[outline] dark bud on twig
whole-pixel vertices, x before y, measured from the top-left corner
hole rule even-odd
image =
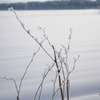
[[[17,95],[17,100],[19,100],[19,97]]]
[[[60,70],[58,68],[58,73],[60,73]]]

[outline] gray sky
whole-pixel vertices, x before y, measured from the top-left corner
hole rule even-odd
[[[18,2],[22,2],[35,1],[42,1],[40,2],[44,1],[48,1],[46,0],[0,0],[0,3],[10,3],[15,2],[13,3]]]

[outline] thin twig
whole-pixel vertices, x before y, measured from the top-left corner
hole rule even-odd
[[[55,80],[53,82],[53,95],[55,91],[55,86],[57,78],[57,73],[56,71]]]
[[[20,81],[19,88],[18,88],[15,80],[11,78],[7,78],[5,77],[1,79],[12,80],[14,82],[15,86],[18,96],[17,95],[17,100],[19,100],[19,96],[22,84],[22,83],[27,72],[29,67],[31,64],[33,60],[35,55],[37,54],[41,47],[45,53],[50,57],[53,62],[52,66],[44,73],[43,78],[35,94],[34,100],[37,98],[37,95],[39,91],[40,89],[40,91],[39,95],[38,100],[40,100],[41,95],[43,86],[43,83],[46,77],[54,66],[55,64],[57,69],[56,73],[57,72],[55,77],[53,89],[53,93],[52,100],[53,100],[53,99],[55,95],[58,91],[59,90],[60,90],[61,98],[63,100],[64,100],[64,93],[65,83],[68,79],[70,74],[72,73],[75,68],[76,61],[78,60],[79,56],[78,56],[76,60],[74,57],[74,63],[73,67],[71,71],[68,70],[67,59],[68,61],[68,54],[70,47],[71,37],[72,33],[72,29],[70,29],[70,33],[69,38],[68,46],[67,48],[63,46],[62,46],[65,51],[65,57],[62,57],[61,54],[62,49],[60,49],[60,50],[57,54],[57,52],[54,47],[50,42],[47,35],[45,33],[45,29],[42,29],[40,26],[39,29],[43,31],[44,35],[43,34],[44,38],[40,43],[30,32],[31,31],[26,29],[26,28],[17,15],[14,9],[11,7],[12,8],[8,8],[15,14],[17,20],[18,20],[20,24],[24,30],[39,46],[38,50],[35,53],[34,52],[32,57],[31,60],[27,66],[23,75]],[[54,59],[50,54],[47,50],[46,50],[42,44],[43,44],[46,39],[48,43],[51,47],[52,47],[54,55]],[[55,92],[55,86],[57,77],[58,75],[58,79],[59,87]],[[61,77],[63,76],[63,80],[65,81],[61,81]],[[63,66],[64,65],[66,69],[66,70],[65,72]],[[62,69],[62,73],[60,73],[61,71]],[[62,76],[59,74],[63,74]],[[66,71],[67,73],[65,76]],[[69,89],[68,92],[66,93],[69,93]],[[67,87],[68,90],[69,87]],[[68,94],[67,94],[68,96],[70,95]],[[64,86],[63,88],[61,87]],[[68,84],[66,85],[68,86]]]
[[[53,99],[55,95],[58,91],[58,90],[62,88],[62,86],[69,77],[70,73],[71,74],[75,68],[76,61],[77,61],[80,56],[78,55],[79,56],[75,59],[74,57],[74,64],[72,70],[70,71],[65,79],[59,87],[55,92],[52,97],[52,100],[53,100]]]
[[[60,88],[61,86],[60,91],[62,100],[64,100],[64,98],[61,85],[61,79],[59,67],[57,62],[56,53],[54,46],[52,44],[52,46],[54,53],[55,62],[58,74],[59,86]]]
[[[17,91],[17,95],[19,91],[18,90],[17,84],[15,80],[13,78],[1,77],[0,76],[1,79],[8,80],[12,80],[14,82],[16,91]]]
[[[37,54],[41,47],[40,45],[39,47],[35,53],[33,53],[33,55],[29,63],[26,68],[24,73],[20,81],[19,88],[17,86],[16,82],[13,78],[9,78],[3,77],[5,78],[1,77],[0,78],[8,80],[12,80],[14,82],[17,93],[18,97],[17,95],[17,100],[19,100],[19,96],[22,84],[24,78],[27,72],[29,67],[31,64],[33,60],[35,55]],[[17,19],[20,23],[24,30],[28,33],[30,33],[29,30],[27,31],[23,24],[19,19],[14,9],[11,7],[12,8],[8,8],[13,11]],[[41,42],[41,45],[44,41],[44,40]]]
[[[41,43],[36,39],[35,38],[31,33],[30,35],[30,30],[27,30],[24,26],[24,25],[20,20],[17,15],[14,9],[12,7],[8,9],[12,11],[13,11],[16,17],[16,18],[20,23],[23,29],[29,34],[31,38],[35,40],[35,41],[44,51],[50,58],[54,61],[54,60],[51,56],[42,45],[43,42],[46,38],[48,41],[48,37],[47,39],[45,35],[44,35],[45,38]],[[19,96],[20,91],[22,83],[23,80],[26,74],[27,70],[30,65],[32,61],[32,59],[26,68],[24,75],[23,74],[22,78],[20,82],[18,96]],[[45,76],[42,81],[38,89],[37,90],[35,97],[36,98],[37,93],[43,82],[46,76]],[[44,33],[45,34],[45,32],[46,31],[42,30]],[[48,71],[47,75],[49,73]],[[49,43],[50,45],[50,42]],[[34,54],[33,55],[34,57]]]
[[[67,87],[66,85],[67,94],[67,100],[69,100],[69,80],[68,78],[66,83]]]
[[[40,100],[41,95],[43,86],[43,85],[42,83],[41,87],[38,100]]]
[[[12,6],[11,8],[8,9],[12,11],[13,11],[17,19],[20,23],[22,27],[31,37],[32,38],[34,39],[37,44],[38,42],[39,47],[40,45],[41,47],[48,56],[54,61],[54,60],[51,56],[41,44],[36,38],[35,40],[35,38],[31,33],[30,35],[30,30],[27,30],[24,26],[24,25],[20,20],[17,15],[14,9],[13,8]]]
[[[54,66],[55,63],[53,63],[51,67],[48,69],[46,73],[44,73],[43,78],[35,94],[34,100],[36,99],[38,92],[42,85],[44,81],[48,74]]]
[[[20,91],[22,84],[24,78],[27,72],[29,67],[33,61],[35,55],[39,52],[40,48],[40,46],[34,54],[33,52],[33,55],[29,63],[26,68],[24,73],[21,79],[19,87],[19,94],[20,92]]]

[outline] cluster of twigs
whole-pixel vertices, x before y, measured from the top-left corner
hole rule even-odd
[[[68,54],[70,47],[71,37],[72,33],[72,29],[70,29],[69,41],[68,44],[67,49],[66,47],[62,45],[62,49],[61,49],[58,51],[57,52],[54,46],[54,45],[51,44],[46,34],[45,33],[45,29],[43,29],[40,27],[39,26],[39,30],[42,30],[43,32],[43,39],[40,43],[38,40],[38,39],[33,36],[30,32],[30,30],[27,30],[24,25],[20,20],[17,15],[14,9],[12,7],[8,9],[10,10],[11,12],[12,10],[15,15],[17,19],[20,23],[22,27],[27,33],[39,46],[36,52],[34,52],[32,57],[29,63],[26,68],[24,73],[20,81],[20,83],[21,84],[17,85],[15,80],[11,78],[4,77],[0,77],[2,79],[8,80],[12,80],[14,82],[17,93],[17,100],[21,100],[20,99],[19,97],[22,84],[23,81],[29,67],[33,61],[35,56],[38,52],[40,49],[41,47],[45,53],[49,56],[52,61],[53,61],[51,66],[49,67],[47,71],[44,72],[42,81],[41,82],[35,94],[34,99],[35,100],[36,100],[37,97],[38,99],[39,100],[40,100],[43,86],[43,83],[48,74],[54,66],[55,68],[56,66],[56,75],[54,76],[53,85],[53,91],[52,100],[53,100],[55,95],[59,90],[61,95],[61,100],[64,100],[66,96],[63,94],[65,94],[65,89],[67,93],[66,95],[67,95],[67,100],[69,100],[69,77],[71,73],[72,73],[75,68],[76,61],[78,60],[79,56],[76,58],[74,58],[74,61],[72,70],[69,71],[69,68],[67,60],[68,58]],[[48,43],[52,49],[54,55],[53,58],[45,48],[43,45],[44,41],[48,41]],[[62,50],[64,50],[65,56],[62,56]],[[55,86],[57,82],[58,83],[58,87],[56,90]]]

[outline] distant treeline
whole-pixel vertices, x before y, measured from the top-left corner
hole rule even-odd
[[[56,10],[63,9],[99,9],[100,7],[100,2],[96,1],[84,1],[86,0],[80,2],[80,1],[75,2],[77,1],[53,1],[39,2],[34,2],[20,3],[15,3],[5,4],[7,3],[0,4],[0,10],[6,10],[10,7],[12,7],[16,10],[49,10],[58,9]]]

